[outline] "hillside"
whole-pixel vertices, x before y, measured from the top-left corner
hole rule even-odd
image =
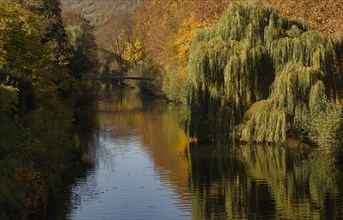
[[[282,15],[296,19],[301,19],[308,20],[312,29],[333,35],[343,36],[343,0],[320,0],[316,1],[308,0],[297,0],[299,1],[291,0],[287,1],[267,0],[260,0],[264,5],[269,6],[280,11]],[[132,7],[140,4],[141,0],[108,0],[104,1],[86,0],[61,0],[62,5],[64,10],[71,10],[79,13],[83,15],[95,25],[100,25],[108,19],[112,15],[124,7]],[[213,3],[211,4],[216,4],[216,0],[205,0]],[[227,0],[228,3],[233,1],[231,0]]]
[[[308,21],[312,30],[319,31],[327,34],[331,36],[343,36],[343,0],[319,0],[315,1],[309,0],[291,0],[287,1],[267,0],[260,0],[264,5],[269,6],[280,11],[282,15],[295,19],[300,19]]]
[[[86,19],[90,20],[95,27],[100,26],[106,22],[108,18],[115,14],[128,8],[132,8],[139,4],[140,0],[132,0],[128,1],[124,0],[109,0],[104,1],[86,0],[61,0],[63,10],[73,11],[80,14],[84,15]]]
[[[100,61],[104,63],[108,59],[109,55],[107,54],[113,53],[115,50],[113,39],[118,36],[123,29],[131,29],[134,24],[135,12],[141,4],[142,0],[129,0],[131,1],[123,0],[102,0],[98,1],[92,0],[61,0],[62,6],[62,10],[65,12],[70,12],[82,15],[94,26],[94,33],[98,47],[98,50]]]

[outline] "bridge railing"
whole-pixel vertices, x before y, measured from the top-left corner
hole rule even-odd
[[[146,80],[151,81],[155,80],[151,77],[134,76],[133,76],[108,76],[104,77],[100,77],[95,79],[109,79],[124,80],[126,79],[131,80]]]

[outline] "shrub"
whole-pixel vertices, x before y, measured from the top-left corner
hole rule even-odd
[[[331,103],[325,95],[324,95],[322,99],[317,102],[309,111],[308,115],[302,120],[301,125],[302,130],[305,132],[305,136],[311,141],[317,144],[319,147],[324,148],[332,149],[338,146],[343,143],[343,114],[341,106],[336,105]]]
[[[181,67],[176,67],[172,70],[171,70],[164,76],[163,81],[163,90],[164,92],[167,96],[167,98],[176,102],[182,103],[186,103],[186,99],[188,91],[188,81],[187,77],[188,73],[188,66],[179,66]]]

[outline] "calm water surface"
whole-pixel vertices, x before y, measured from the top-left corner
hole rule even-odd
[[[291,149],[287,148],[254,146],[202,145],[192,143],[180,126],[180,122],[185,116],[185,111],[180,107],[169,105],[139,92],[139,90],[127,88],[122,89],[106,87],[97,96],[95,115],[95,125],[91,132],[85,133],[87,149],[83,159],[92,165],[83,177],[78,179],[72,187],[68,210],[65,214],[67,219],[264,219],[341,219],[343,214],[341,171],[330,155],[311,152],[302,148]]]

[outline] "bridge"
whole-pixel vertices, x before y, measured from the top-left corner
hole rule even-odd
[[[155,80],[151,77],[134,76],[133,76],[108,76],[104,77],[100,77],[95,79],[107,79],[122,80],[126,80],[124,79],[131,80],[144,80],[151,81]]]

